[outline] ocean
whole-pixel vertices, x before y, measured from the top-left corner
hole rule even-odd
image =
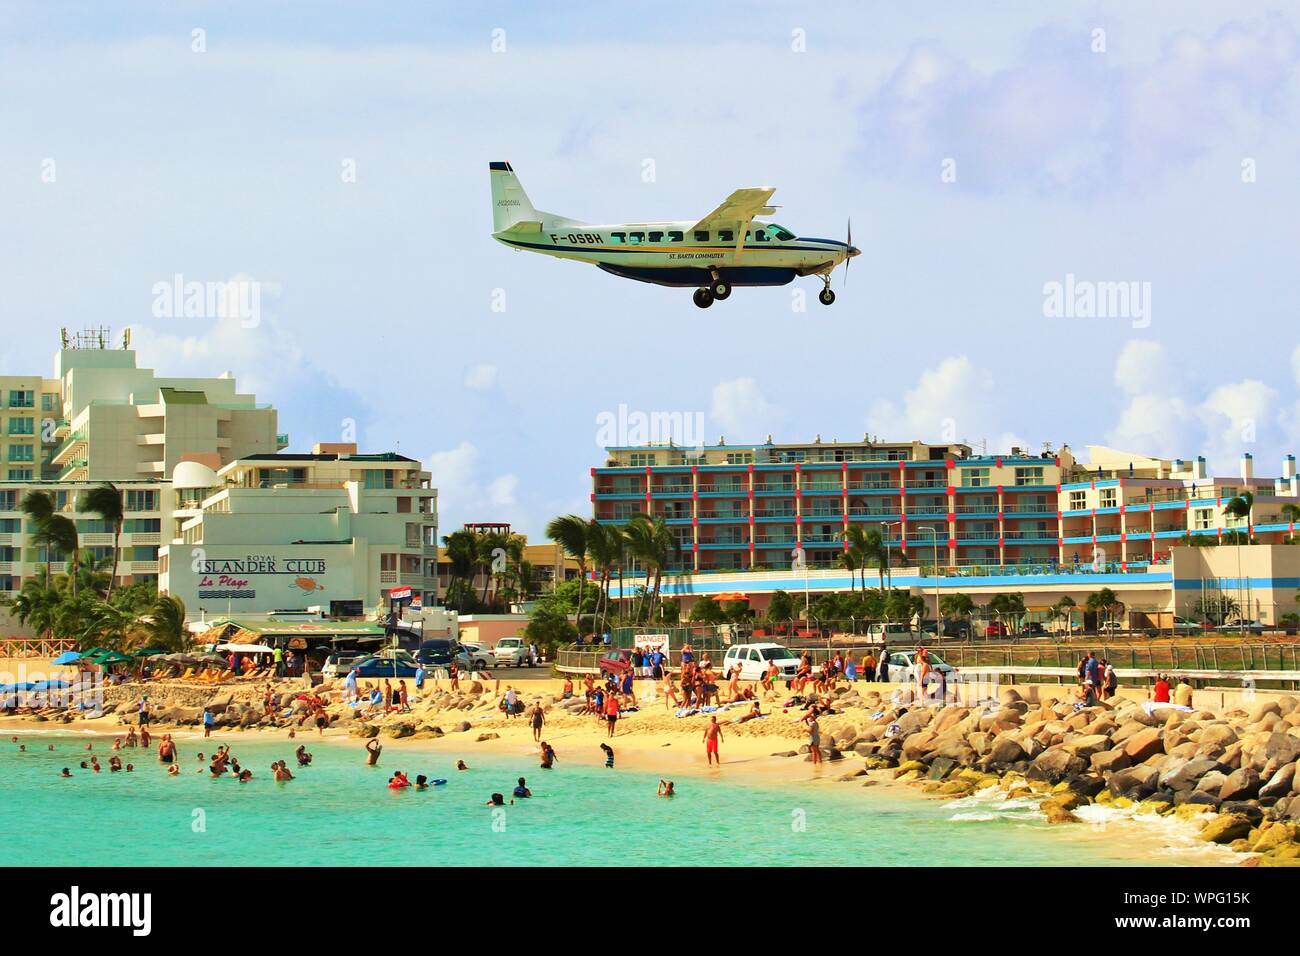
[[[366,767],[357,742],[242,740],[231,742],[240,764],[255,771],[251,782],[211,778],[196,753],[212,751],[221,739],[180,738],[181,776],[169,778],[153,753],[125,748],[121,758],[136,765],[134,773],[107,771],[110,742],[101,735],[23,733],[24,753],[5,736],[0,745],[0,863],[6,866],[290,865],[399,866],[407,865],[714,866],[788,865],[949,866],[1151,865],[1231,861],[1231,857],[1196,842],[1185,825],[1166,820],[1127,822],[1090,807],[1086,824],[1048,826],[1028,801],[1002,801],[1000,792],[960,801],[937,801],[857,782],[754,784],[722,776],[680,775],[672,800],[656,796],[658,777],[637,771],[560,763],[551,771],[540,770],[533,755],[473,757],[470,770],[458,773],[450,756],[389,748],[377,768]],[[389,791],[386,780],[396,769],[449,781],[427,791]],[[484,806],[492,791],[508,795],[522,774],[535,795],[498,810]],[[91,738],[104,770],[98,774],[78,768]],[[283,757],[298,779],[276,784],[268,766]],[[314,754],[312,766],[298,770],[292,756],[298,742]],[[72,780],[59,777],[62,767],[72,768]]]

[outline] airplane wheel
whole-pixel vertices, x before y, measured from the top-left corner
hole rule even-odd
[[[828,306],[834,303],[836,297],[834,292],[830,288],[825,288],[818,296],[820,302],[823,304]]]
[[[693,298],[695,305],[700,308],[708,308],[714,301],[714,295],[708,288],[700,288],[695,291]]]
[[[726,299],[730,296],[732,289],[729,283],[722,281],[717,281],[710,287],[710,291],[714,299],[721,301]]]

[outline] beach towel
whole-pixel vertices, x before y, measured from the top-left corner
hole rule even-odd
[[[1147,701],[1142,704],[1143,710],[1149,715],[1153,715],[1156,710],[1170,709],[1185,713],[1189,713],[1193,712],[1193,708],[1186,706],[1171,703]]]

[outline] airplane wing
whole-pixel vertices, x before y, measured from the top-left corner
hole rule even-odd
[[[741,232],[756,215],[772,215],[776,209],[767,204],[776,189],[768,187],[751,187],[736,190],[720,205],[694,225],[693,229],[715,229],[721,227],[737,227]]]

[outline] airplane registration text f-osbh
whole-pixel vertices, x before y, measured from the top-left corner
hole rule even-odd
[[[667,286],[696,287],[694,303],[702,308],[729,297],[734,286],[783,286],[798,276],[818,276],[825,285],[818,299],[828,306],[836,300],[830,285],[833,268],[860,253],[851,243],[851,226],[845,241],[799,237],[778,224],[755,221],[756,216],[773,214],[775,210],[768,202],[775,190],[769,187],[739,188],[703,219],[692,221],[591,225],[535,209],[508,162],[490,162],[495,239],[513,248],[591,263],[616,276]]]

